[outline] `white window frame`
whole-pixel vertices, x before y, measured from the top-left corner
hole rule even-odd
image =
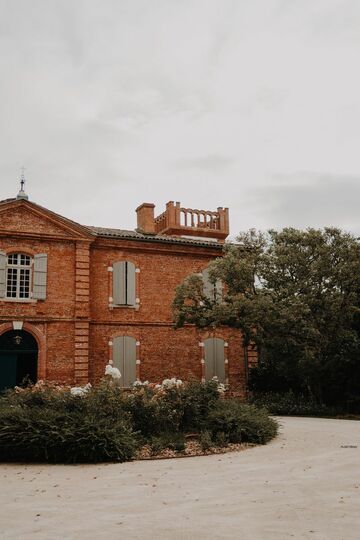
[[[33,257],[24,253],[18,252],[14,253],[7,254],[6,264],[5,288],[5,300],[22,301],[27,301],[31,300],[32,296],[32,289],[33,267]],[[21,296],[21,270],[29,270],[29,279],[28,292],[26,296]],[[9,286],[8,282],[10,273],[9,270],[17,270],[16,283],[16,296],[9,294]],[[27,258],[29,260],[29,264],[21,264],[21,258],[22,256]],[[13,263],[9,262],[9,259],[16,255],[17,257],[17,263]]]

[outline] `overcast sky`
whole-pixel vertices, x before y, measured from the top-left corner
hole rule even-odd
[[[135,228],[135,208],[142,202],[155,202],[159,214],[168,200],[178,200],[188,207],[214,209],[218,206],[229,206],[232,235],[251,227],[268,228],[336,225],[360,234],[360,0],[0,0],[0,199],[16,196],[21,165],[26,166],[27,189],[30,199],[80,223],[123,228]]]

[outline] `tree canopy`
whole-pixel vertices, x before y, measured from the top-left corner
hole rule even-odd
[[[201,275],[191,275],[177,289],[173,307],[176,327],[191,322],[199,327],[226,325],[237,328],[242,332],[245,347],[256,346],[259,360],[258,366],[251,374],[250,380],[252,387],[259,391],[285,391],[290,389],[298,393],[306,393],[324,403],[342,405],[346,402],[356,401],[360,403],[360,244],[354,236],[335,228],[299,230],[288,228],[279,231],[271,230],[265,233],[252,230],[239,234],[236,243],[225,245],[224,256],[210,263],[210,278],[214,284],[220,279],[223,284],[223,294],[212,297],[204,293]]]

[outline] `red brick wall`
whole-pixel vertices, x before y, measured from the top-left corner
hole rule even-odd
[[[46,345],[46,378],[53,380],[71,383],[95,382],[103,375],[105,366],[110,356],[109,340],[121,335],[133,336],[139,343],[138,352],[141,379],[157,382],[165,378],[174,376],[185,379],[192,375],[201,379],[203,367],[200,361],[202,353],[199,343],[208,336],[192,327],[177,330],[173,330],[171,306],[176,288],[188,274],[201,271],[220,252],[211,248],[99,238],[77,232],[69,232],[62,222],[57,223],[40,212],[32,213],[30,203],[23,203],[20,208],[10,208],[0,216],[0,250],[23,252],[33,255],[39,253],[48,253],[47,300],[30,303],[9,302],[0,299],[0,324],[17,320],[24,321],[42,331]],[[112,273],[107,270],[115,261],[131,260],[140,271],[136,276],[137,282],[136,297],[140,299],[139,309],[109,306],[109,299],[112,295]],[[228,359],[227,372],[232,388],[242,390],[244,385],[244,362],[241,338],[237,331],[226,329],[218,329],[215,335],[221,337],[229,343],[226,353]]]
[[[228,377],[232,390],[243,394],[245,378],[242,342],[239,332],[225,328],[216,330],[215,333],[201,332],[192,327],[188,327],[176,330],[170,325],[126,325],[92,324],[90,332],[90,377],[93,382],[97,381],[103,376],[106,363],[111,355],[109,344],[115,337],[125,335],[133,337],[140,343],[138,350],[138,357],[141,361],[140,368],[140,377],[142,381],[160,382],[165,378],[177,377],[183,380],[193,376],[201,380],[202,374],[201,356],[203,358],[202,349],[199,344],[208,337],[219,337],[229,344],[225,349],[225,356],[228,360]]]
[[[47,364],[46,375],[48,380],[56,381],[73,384],[74,382],[74,326],[73,322],[52,322],[46,324],[47,352]]]
[[[180,252],[175,251],[175,247],[158,244],[143,245],[139,242],[130,242],[118,241],[118,247],[114,248],[113,241],[107,242],[103,240],[95,242],[91,249],[90,275],[91,287],[91,320],[96,321],[103,320],[114,322],[159,322],[172,321],[171,305],[175,294],[175,287],[180,284],[189,274],[202,271],[213,257],[205,249],[183,248]],[[115,261],[127,260],[133,262],[140,271],[136,276],[136,295],[140,300],[140,306],[138,311],[128,307],[115,307],[109,310],[109,298],[112,294],[112,274],[107,270]]]
[[[4,301],[0,301],[0,318],[6,316],[14,318],[19,317],[25,317],[36,318],[44,316],[48,318],[73,318],[74,314],[75,300],[75,248],[74,244],[62,241],[42,241],[36,240],[0,238],[0,250],[6,253],[13,252],[20,252],[32,255],[45,252],[48,256],[48,271],[47,294],[46,301],[38,301],[35,303],[21,303]]]

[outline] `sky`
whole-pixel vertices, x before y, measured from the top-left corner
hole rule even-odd
[[[143,202],[155,202],[157,215],[162,212],[168,200],[180,201],[186,207],[214,210],[219,206],[229,207],[231,235],[251,228],[312,227],[335,226],[360,234],[360,4],[357,0],[143,0],[0,0],[0,200],[17,195],[21,167],[25,166],[26,190],[31,200],[82,224],[132,229],[136,227],[135,208]]]

